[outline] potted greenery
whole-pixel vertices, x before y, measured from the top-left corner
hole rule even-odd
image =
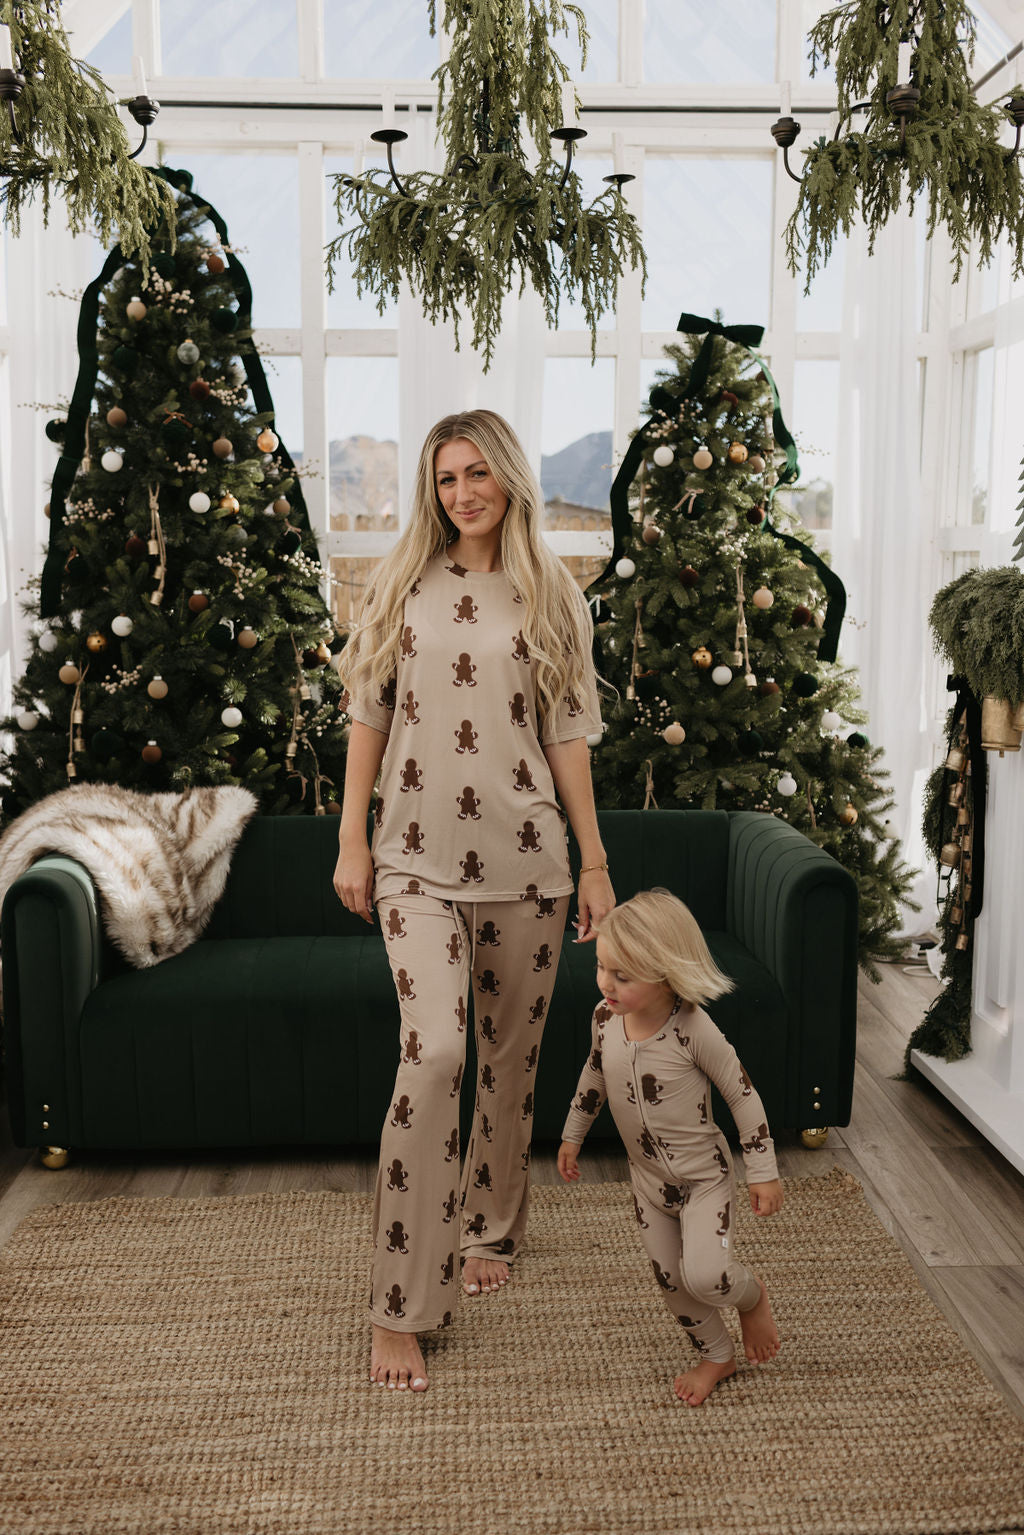
[[[1019,751],[1024,720],[1024,574],[1016,565],[969,570],[942,588],[934,598],[929,617],[937,649],[950,661],[953,672],[964,677],[976,697],[982,701],[982,744],[986,750]]]

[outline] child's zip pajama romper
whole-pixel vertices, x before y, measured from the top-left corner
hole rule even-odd
[[[524,606],[504,572],[469,572],[444,554],[431,561],[406,598],[397,675],[378,695],[353,698],[350,717],[387,734],[373,842],[374,896],[401,1007],[400,1056],[396,1085],[383,1129],[373,1224],[374,1256],[370,1306],[373,1322],[393,1330],[416,1332],[446,1325],[453,1317],[461,1256],[515,1258],[526,1223],[534,1083],[544,1020],[553,987],[572,886],[564,821],[542,746],[576,739],[601,729],[590,656],[583,699],[568,694],[539,730],[535,674],[521,631]],[[473,1126],[460,1183],[458,1113],[471,996],[479,1069]]]
[[[629,1158],[635,1213],[641,1237],[666,1303],[704,1359],[724,1364],[734,1357],[733,1343],[720,1311],[727,1305],[749,1312],[762,1295],[757,1279],[731,1255],[735,1185],[727,1141],[709,1114],[710,1082],[719,1089],[737,1124],[749,1184],[777,1179],[776,1159],[762,1103],[731,1046],[702,1008],[686,1010],[679,1002],[659,1033],[643,1041],[628,1040],[622,1019],[603,1003],[594,1011],[591,1048],[563,1132],[563,1139],[580,1145],[606,1097]]]

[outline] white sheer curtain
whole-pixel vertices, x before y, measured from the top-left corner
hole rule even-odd
[[[424,319],[419,298],[404,289],[399,305],[399,362],[400,392],[399,494],[403,526],[407,517],[419,451],[428,430],[442,415],[481,407],[493,410],[505,417],[514,428],[538,477],[540,468],[545,323],[542,302],[530,286],[520,299],[516,291],[506,295],[503,307],[503,324],[489,372],[484,373],[481,356],[470,347],[471,325],[468,315],[461,320],[461,351],[456,351],[451,326],[432,326]],[[440,153],[429,133],[433,119],[415,121],[409,141],[401,146],[404,163],[421,168],[442,169]]]
[[[927,620],[931,594],[926,584],[928,524],[923,514],[919,485],[919,393],[916,335],[919,312],[913,224],[904,212],[893,217],[878,235],[873,256],[868,257],[866,231],[858,226],[851,236],[847,250],[840,363],[840,419],[832,548],[835,568],[847,585],[848,605],[840,652],[840,660],[859,667],[862,695],[870,717],[867,729],[874,744],[883,749],[896,804],[893,819],[906,862],[920,870],[913,895],[922,905],[920,914],[905,910],[905,931],[920,931],[934,922],[934,872],[930,870],[919,827],[932,745],[925,690],[925,664],[931,648]]]

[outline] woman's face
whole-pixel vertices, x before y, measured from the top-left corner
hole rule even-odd
[[[436,451],[434,464],[435,482],[440,502],[461,538],[475,539],[493,537],[500,528],[508,508],[508,498],[499,487],[485,459],[475,444],[465,438],[456,438],[442,444]]]

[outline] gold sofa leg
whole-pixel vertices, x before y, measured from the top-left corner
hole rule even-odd
[[[829,1133],[829,1127],[814,1127],[801,1131],[801,1140],[803,1145],[810,1149],[820,1149],[825,1146]]]
[[[68,1164],[71,1156],[70,1149],[54,1146],[44,1146],[39,1148],[40,1161],[44,1167],[54,1170],[64,1169]]]

